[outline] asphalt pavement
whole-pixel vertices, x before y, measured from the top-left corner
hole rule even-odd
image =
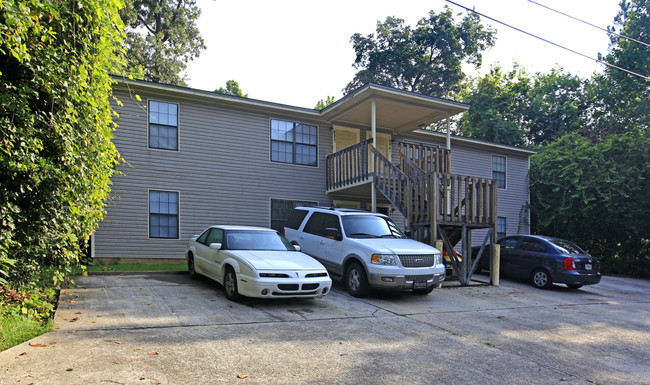
[[[650,384],[650,281],[605,276],[600,284],[574,291],[558,285],[550,290],[538,290],[525,283],[501,279],[501,286],[443,287],[426,296],[403,293],[383,293],[364,299],[351,298],[340,285],[322,299],[245,300],[239,304],[228,301],[219,285],[207,279],[192,280],[185,274],[148,273],[117,275],[95,275],[77,278],[75,286],[62,290],[53,331],[0,353],[0,384],[433,384]]]

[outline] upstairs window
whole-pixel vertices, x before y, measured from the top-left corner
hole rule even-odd
[[[318,138],[316,126],[299,123],[277,120],[271,120],[271,161],[285,163],[313,166],[317,166],[317,144]]]
[[[149,147],[153,148],[178,151],[178,105],[176,104],[154,101],[149,101]]]
[[[506,189],[506,157],[493,155],[492,158],[492,178],[497,181],[498,188],[502,189]]]

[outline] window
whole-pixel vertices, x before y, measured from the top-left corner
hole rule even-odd
[[[507,230],[507,218],[505,217],[497,217],[497,239],[499,239],[506,236]]]
[[[328,236],[327,235],[325,229],[332,228],[337,230],[340,232],[341,228],[338,216],[331,214],[324,213],[320,212],[314,212],[309,219],[304,228],[304,232],[324,237]]]
[[[178,150],[178,105],[169,103],[154,101],[149,101],[149,147],[154,148],[172,150]]]
[[[294,229],[298,229],[307,212],[300,218],[294,217],[292,214],[294,207],[305,206],[309,207],[318,205],[318,202],[308,201],[299,201],[279,199],[271,199],[271,225],[270,227],[279,232],[283,232],[285,226],[289,226],[288,220],[291,220],[291,226],[298,226]]]
[[[492,178],[496,180],[499,188],[504,189],[506,188],[506,157],[493,155],[492,158]]]
[[[315,126],[298,123],[276,120],[271,120],[271,160],[275,162],[288,163],[313,166],[317,166],[317,127]]]
[[[541,242],[535,239],[525,238],[521,241],[521,242],[518,248],[521,250],[525,251],[538,252],[546,252],[546,246]]]
[[[149,193],[149,238],[158,238],[179,239],[179,192],[159,191],[150,190]]]

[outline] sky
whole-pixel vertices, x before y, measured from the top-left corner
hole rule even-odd
[[[420,1],[400,0],[332,0],[315,2],[310,0],[196,0],[202,12],[197,23],[207,47],[198,58],[188,64],[187,74],[189,87],[211,91],[224,86],[228,80],[236,80],[243,92],[251,98],[300,107],[313,108],[319,100],[332,96],[338,100],[343,96],[342,91],[357,71],[352,67],[356,56],[349,38],[356,32],[366,36],[375,32],[378,21],[384,21],[387,16],[394,16],[404,19],[406,24],[413,26],[432,10],[437,13],[444,11],[445,4],[451,8],[458,22],[467,11],[443,0]],[[459,4],[474,9],[478,12],[594,58],[607,52],[609,40],[607,33],[548,10],[527,0],[453,0]],[[494,47],[483,53],[483,64],[479,70],[467,66],[466,73],[472,77],[487,73],[491,66],[498,64],[505,69],[511,69],[514,61],[531,72],[548,72],[554,67],[560,66],[570,73],[586,77],[602,70],[602,65],[516,31],[483,17],[481,22],[497,30],[497,39]],[[619,9],[619,0],[535,0],[536,2],[604,28],[612,24]]]

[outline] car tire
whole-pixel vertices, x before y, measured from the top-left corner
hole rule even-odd
[[[552,280],[548,270],[539,268],[534,271],[531,276],[531,282],[534,287],[541,289],[549,289],[552,285]]]
[[[582,287],[584,285],[580,284],[566,284],[566,286],[570,289],[576,290]]]
[[[432,292],[435,288],[435,285],[425,289],[417,289],[413,290],[413,293],[417,295],[427,295]]]
[[[188,255],[187,261],[188,265],[188,273],[191,279],[195,279],[198,277],[197,276],[195,268],[193,253],[192,255],[191,251]]]
[[[366,297],[370,294],[370,288],[365,270],[359,263],[353,261],[349,266],[346,272],[345,280],[347,289],[352,296],[361,298]]]
[[[227,269],[224,277],[223,284],[224,289],[227,299],[232,301],[236,301],[240,300],[242,296],[239,294],[237,284],[237,279],[235,271],[231,267],[227,267]]]

